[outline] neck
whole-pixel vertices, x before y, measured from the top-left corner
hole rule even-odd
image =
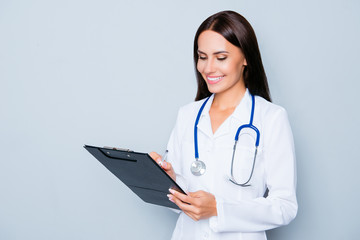
[[[245,86],[242,86],[235,89],[231,89],[231,91],[229,91],[218,93],[215,94],[212,106],[220,109],[224,109],[235,108],[238,106],[242,99],[245,94],[246,90]]]

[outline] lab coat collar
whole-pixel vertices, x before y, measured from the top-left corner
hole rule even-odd
[[[246,91],[241,101],[234,111],[229,117],[229,118],[224,121],[214,134],[212,130],[210,117],[209,112],[211,106],[214,98],[214,94],[211,95],[202,112],[198,125],[198,130],[202,131],[206,135],[211,138],[219,137],[229,133],[232,124],[240,125],[248,123],[250,119],[251,105],[251,96],[247,88]]]

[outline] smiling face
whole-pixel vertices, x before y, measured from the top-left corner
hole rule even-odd
[[[246,66],[246,60],[240,48],[232,44],[228,41],[220,34],[211,30],[206,30],[199,35],[198,42],[198,54],[197,69],[201,74],[207,85],[209,91],[216,94],[230,92],[245,91],[245,85],[243,79],[243,74],[244,66]]]

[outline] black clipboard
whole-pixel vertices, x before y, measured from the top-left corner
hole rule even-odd
[[[179,209],[176,204],[172,203],[167,196],[170,188],[180,192],[186,194],[170,176],[146,153],[135,152],[130,150],[106,147],[103,148],[94,146],[84,145],[84,148],[88,151],[101,163],[145,202],[172,208]]]

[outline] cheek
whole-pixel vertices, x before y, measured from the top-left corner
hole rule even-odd
[[[222,67],[223,72],[227,74],[228,75],[230,75],[239,76],[239,75],[241,71],[242,65],[238,64],[233,62],[234,63],[224,64]]]
[[[223,64],[221,68],[223,72],[229,75],[232,74],[234,74],[237,69],[237,65],[236,67],[235,64],[232,62],[228,62],[225,64]]]

